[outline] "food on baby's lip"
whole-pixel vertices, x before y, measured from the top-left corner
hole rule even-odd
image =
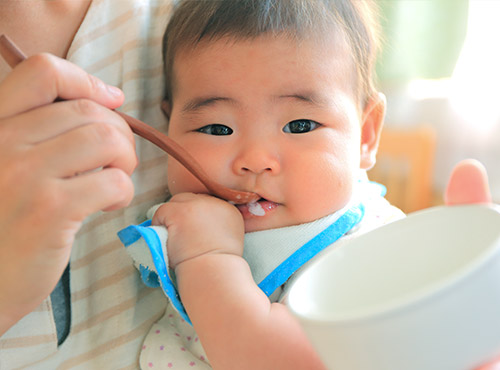
[[[248,203],[248,211],[252,214],[256,216],[264,216],[265,214],[265,210],[264,210],[259,202],[250,202],[252,203]]]
[[[245,219],[249,218],[258,217],[264,217],[278,207],[278,203],[268,200],[264,198],[260,198],[259,200],[246,203],[247,204],[236,204],[236,206],[242,214]]]

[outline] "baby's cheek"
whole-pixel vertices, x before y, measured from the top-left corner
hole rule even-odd
[[[207,193],[207,190],[202,183],[181,165],[181,164],[174,160],[169,160],[167,172],[168,188],[171,195],[185,192],[202,193]]]
[[[334,170],[312,173],[306,173],[305,176],[311,177],[307,183],[303,183],[297,188],[295,192],[298,198],[296,203],[301,207],[303,215],[308,221],[320,218],[332,213],[344,207],[349,201],[352,195],[353,190],[354,178],[350,171],[344,171],[338,168]]]

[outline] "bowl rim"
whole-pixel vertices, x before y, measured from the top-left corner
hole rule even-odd
[[[312,324],[322,325],[326,322],[337,325],[349,325],[361,323],[390,316],[394,317],[415,310],[430,301],[444,298],[465,283],[466,279],[480,273],[482,267],[490,263],[494,263],[495,254],[500,254],[500,225],[494,242],[477,255],[470,261],[446,276],[430,284],[425,288],[417,290],[411,293],[371,308],[355,310],[351,313],[336,315],[330,313],[314,314],[305,314],[296,308],[294,302],[297,291],[298,282],[303,275],[307,274],[320,262],[321,258],[313,262],[302,271],[295,279],[287,295],[286,304],[290,311],[302,321]],[[500,221],[500,206],[485,204],[469,204],[467,205],[445,206],[437,206],[414,212],[403,218],[369,231],[350,240],[339,248],[344,248],[362,238],[368,238],[371,233],[376,232],[384,228],[395,227],[398,223],[405,222],[410,218],[422,217],[429,213],[457,211],[464,212],[474,208],[491,215]],[[328,253],[340,253],[338,249],[333,247]],[[328,255],[324,253],[323,258]]]

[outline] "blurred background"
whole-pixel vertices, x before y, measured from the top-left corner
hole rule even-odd
[[[474,158],[479,160],[487,167],[494,202],[500,203],[500,21],[500,0],[376,0],[380,7],[383,42],[377,68],[377,87],[387,96],[388,108],[376,166],[369,173],[370,178],[387,186],[387,198],[406,212],[412,211],[443,203],[443,195],[448,177],[454,165],[463,158]]]

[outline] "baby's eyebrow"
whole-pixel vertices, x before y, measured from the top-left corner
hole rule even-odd
[[[326,99],[315,93],[304,92],[302,93],[297,93],[280,95],[276,98],[283,99],[290,99],[297,100],[316,106],[324,107],[323,106],[327,105]]]
[[[188,101],[182,108],[182,112],[186,114],[195,113],[199,111],[203,108],[211,106],[219,102],[224,102],[233,105],[238,105],[238,101],[233,98],[222,96],[217,96],[208,96],[196,97]],[[289,99],[297,100],[304,103],[318,107],[323,107],[328,105],[326,98],[316,93],[308,92],[301,92],[299,93],[277,95],[274,97],[278,100]]]
[[[228,97],[218,96],[207,96],[205,97],[197,97],[187,102],[184,106],[182,110],[183,113],[193,113],[203,108],[215,104],[213,103],[222,102],[235,103],[234,99]]]

